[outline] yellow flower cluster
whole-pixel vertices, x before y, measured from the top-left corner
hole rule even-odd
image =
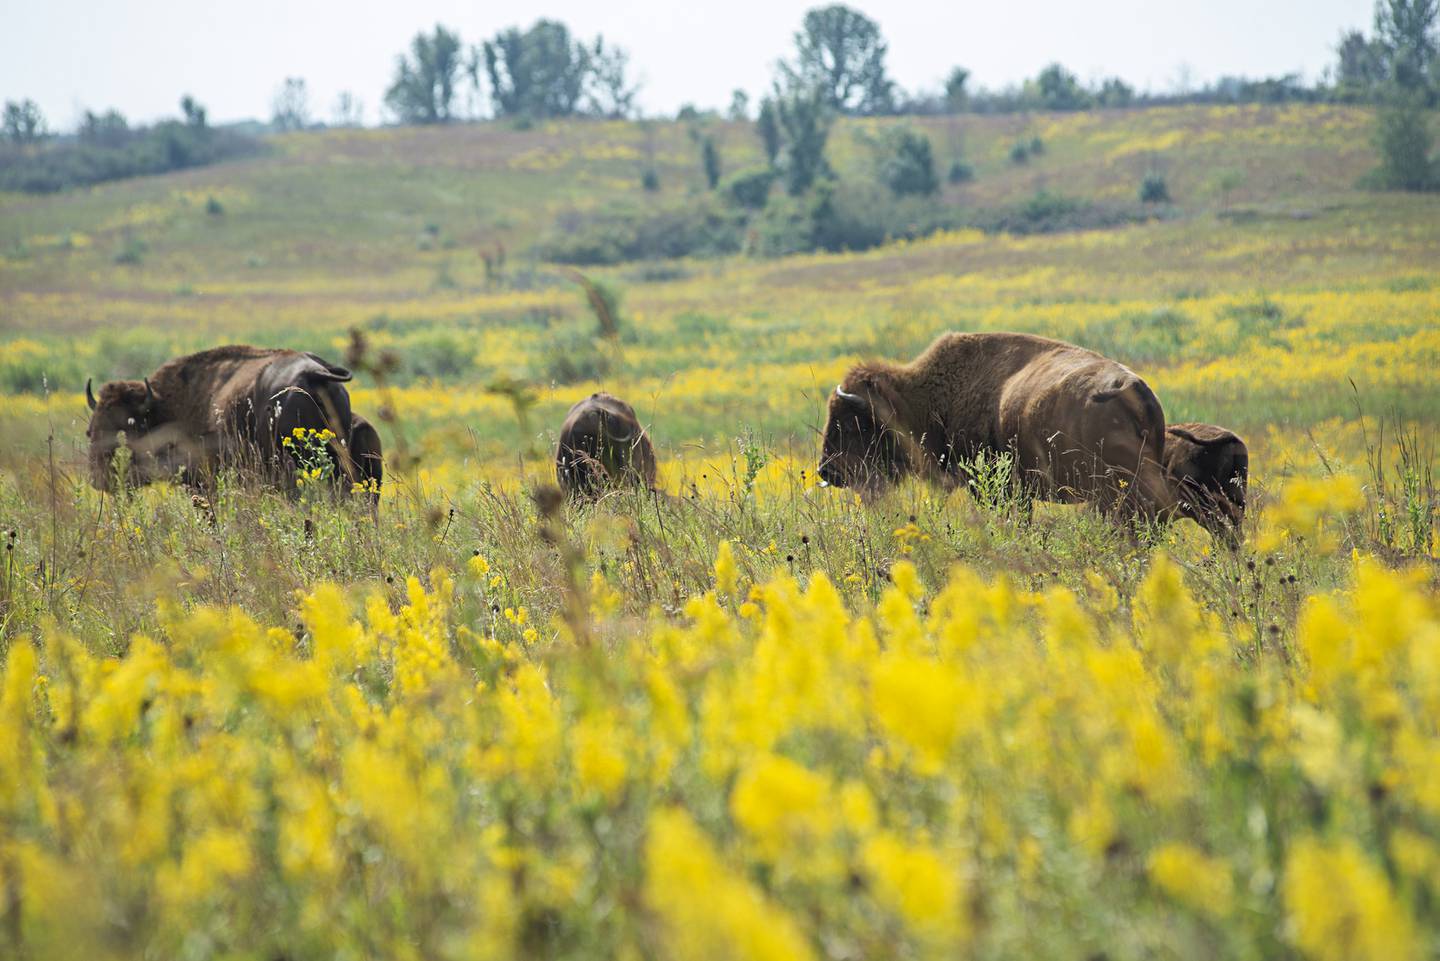
[[[1065,929],[1057,903],[1093,917],[1093,950],[1195,931],[1203,950],[1242,955],[1248,938],[1281,939],[1312,959],[1417,957],[1434,924],[1425,909],[1440,893],[1440,735],[1440,610],[1421,580],[1361,559],[1349,589],[1307,601],[1289,657],[1258,660],[1193,600],[1176,565],[1160,554],[1127,611],[1108,591],[1091,600],[1061,588],[1032,593],[961,570],[932,592],[904,560],[873,610],[850,611],[825,576],[768,578],[740,605],[734,555],[725,545],[716,560],[717,591],[690,600],[683,619],[619,633],[613,650],[568,645],[562,623],[539,642],[522,607],[491,623],[526,639],[499,640],[461,617],[464,590],[442,572],[409,583],[399,606],[320,585],[299,599],[299,629],[264,628],[240,612],[161,605],[162,634],[132,638],[123,657],[103,658],[61,630],[10,645],[0,694],[0,931],[32,956],[175,955],[197,939],[236,956],[514,957],[556,953],[568,943],[606,954],[653,953],[676,958],[1032,954]],[[592,619],[612,617],[607,587],[592,598]],[[116,948],[113,918],[126,918],[124,950]],[[477,555],[468,574],[483,581],[491,566]]]

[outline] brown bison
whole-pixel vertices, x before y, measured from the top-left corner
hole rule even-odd
[[[122,440],[133,454],[126,478],[133,485],[177,478],[193,485],[204,484],[218,469],[234,466],[291,491],[296,490],[297,453],[283,442],[299,429],[330,430],[336,438],[350,438],[354,420],[345,383],[351,379],[350,372],[307,352],[228,345],[168,361],[145,380],[109,382],[102,386],[97,400],[88,381],[85,394],[92,412],[88,428],[90,481],[99,490],[110,490],[115,480],[114,456]],[[333,460],[336,479],[352,473],[334,440],[324,452]]]
[[[870,363],[852,368],[830,398],[819,476],[832,485],[874,488],[908,474],[921,475],[948,489],[967,482],[975,457],[1013,454],[1017,481],[1028,495],[1060,501],[1096,501],[1105,511],[1166,518],[1176,506],[1161,465],[1165,426],[1162,408],[1147,384],[1125,366],[1086,349],[1050,339],[1020,333],[950,333],[938,337],[922,355],[909,364]]]
[[[1194,520],[1213,534],[1235,544],[1244,514],[1248,479],[1248,449],[1243,440],[1229,430],[1213,425],[1193,423],[1184,423],[1167,426],[1163,463],[1178,501],[1178,513]]]
[[[373,506],[378,504],[380,488],[383,480],[383,451],[379,435],[375,427],[360,414],[352,413],[352,423],[348,443],[346,447],[350,460],[350,469],[346,472],[354,484],[359,485]]]
[[[615,486],[640,486],[653,489],[656,482],[656,459],[652,445],[631,405],[608,393],[598,392],[574,405],[569,411],[561,429],[556,458],[557,481],[568,496],[589,496]]]

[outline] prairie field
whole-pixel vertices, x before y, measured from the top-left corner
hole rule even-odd
[[[1355,186],[1375,161],[1367,108],[1288,104],[910,120],[934,140],[941,167],[963,155],[976,174],[938,199],[975,222],[861,252],[697,257],[565,268],[541,252],[619,204],[643,213],[701,203],[706,189],[693,145],[681,123],[581,122],[306,132],[273,137],[257,158],[49,196],[0,196],[0,956],[102,958],[1428,958],[1440,953],[1440,614],[1435,473],[1440,410],[1440,196],[1372,193]],[[911,480],[873,499],[819,483],[816,468],[828,394],[855,361],[909,358],[946,330],[1028,331],[1084,345],[1129,365],[1156,390],[1168,419],[1229,426],[1249,443],[1251,492],[1241,546],[1231,551],[1189,521],[1133,530],[1076,505],[1018,505],[999,482],[948,495]],[[378,511],[313,488],[292,499],[224,477],[209,502],[174,484],[103,497],[87,482],[85,381],[143,377],[168,358],[224,342],[303,348],[355,367],[352,404],[380,427],[388,463]],[[556,506],[548,500],[557,430],[569,405],[601,388],[631,400],[660,454],[659,490]],[[1030,234],[985,228],[986,217],[1049,195],[1117,214],[1102,224]],[[841,192],[865,176],[868,144],[888,121],[844,120],[830,143]],[[729,170],[761,162],[749,125],[713,125]],[[1142,209],[1137,186],[1162,170],[1175,202]],[[616,336],[606,336],[581,282],[613,296]],[[1045,143],[1027,164],[1007,159],[1020,137]],[[659,191],[641,189],[641,159],[659,171]]]

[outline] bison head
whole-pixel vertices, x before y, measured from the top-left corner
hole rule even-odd
[[[115,381],[102,385],[98,401],[88,380],[86,387],[86,398],[92,414],[86,431],[89,441],[89,468],[91,484],[100,491],[112,491],[116,480],[114,458],[122,442],[131,452],[131,460],[125,472],[127,483],[141,485],[173,477],[186,466],[173,426],[162,422],[160,399],[147,381]]]
[[[850,376],[830,396],[819,469],[820,479],[834,486],[875,489],[895,480],[909,470],[909,460],[896,417],[896,402],[889,387],[873,375]]]

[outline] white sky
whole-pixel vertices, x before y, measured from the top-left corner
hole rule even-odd
[[[286,75],[306,78],[316,119],[327,119],[338,92],[350,89],[362,99],[366,123],[375,123],[395,58],[416,32],[442,22],[470,45],[509,25],[527,26],[541,15],[562,20],[587,41],[598,32],[630,51],[632,68],[643,81],[640,103],[647,112],[672,112],[684,103],[723,108],[736,86],[755,96],[767,87],[775,60],[790,54],[794,32],[811,1],[764,0],[688,3],[678,0],[550,0],[545,4],[446,0],[250,0],[222,3],[206,0],[0,0],[0,99],[34,98],[53,129],[73,129],[84,109],[117,108],[135,123],[177,114],[180,95],[189,92],[208,108],[212,121],[268,118],[273,95]],[[1371,28],[1372,0],[1026,0],[961,3],[926,0],[864,0],[853,4],[878,21],[889,44],[889,72],[905,88],[934,87],[956,63],[972,70],[972,84],[993,88],[1016,82],[1057,59],[1086,80],[1117,74],[1141,89],[1171,89],[1185,66],[1197,84],[1225,74],[1273,75],[1296,71],[1313,80],[1332,60],[1342,30]]]

